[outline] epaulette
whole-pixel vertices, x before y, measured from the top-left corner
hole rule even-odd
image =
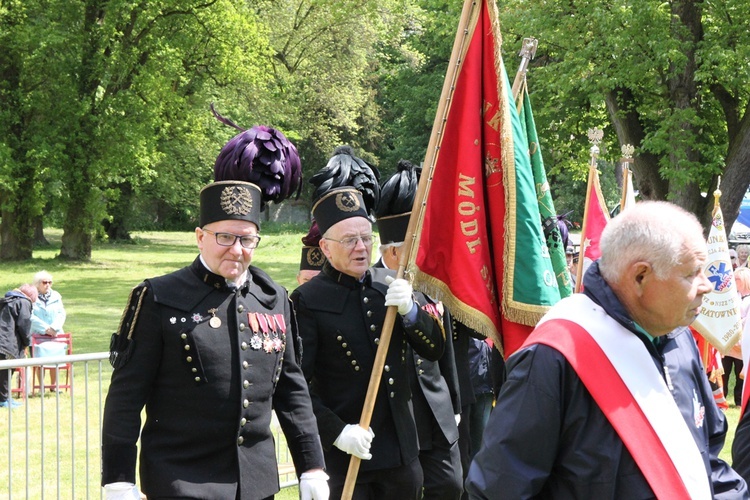
[[[109,363],[116,369],[125,365],[129,360],[135,348],[135,341],[132,337],[143,301],[147,293],[148,288],[144,283],[135,287],[131,292],[128,300],[128,304],[123,313],[120,323],[116,332],[111,335]]]

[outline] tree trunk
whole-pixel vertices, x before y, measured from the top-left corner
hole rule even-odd
[[[2,220],[0,223],[0,260],[7,261],[28,260],[32,258],[33,247],[29,238],[25,238],[16,230],[19,226],[19,220],[16,214],[11,210],[2,210]]]
[[[44,227],[43,220],[44,222],[44,215],[40,215],[33,218],[32,224],[34,229],[33,242],[35,246],[49,246],[50,244],[46,238],[43,231]]]
[[[131,205],[133,196],[133,189],[130,182],[126,181],[118,185],[119,197],[110,205],[109,213],[112,214],[112,220],[104,225],[107,234],[110,241],[131,241],[131,237],[128,229],[128,216],[132,213],[132,209]]]
[[[632,163],[634,185],[639,191],[641,198],[645,200],[665,200],[669,192],[669,183],[659,174],[659,162],[656,156],[647,152],[639,151],[645,137],[645,133],[636,110],[635,98],[631,90],[627,88],[620,87],[609,92],[605,97],[606,106],[618,138],[621,145],[630,144],[637,148]]]
[[[94,203],[92,199],[94,189],[88,179],[89,175],[86,164],[87,157],[76,162],[74,166],[78,167],[77,171],[68,181],[68,204],[63,225],[63,231],[61,250],[59,258],[69,260],[80,260],[87,261],[91,259],[93,225],[92,220],[92,212]]]

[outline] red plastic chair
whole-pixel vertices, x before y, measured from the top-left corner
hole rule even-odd
[[[24,400],[27,398],[26,381],[26,373],[27,367],[20,367],[14,369],[14,374],[17,374],[17,383],[16,387],[11,387],[11,396],[14,394],[21,394]]]
[[[36,394],[37,389],[43,392],[48,389],[54,391],[58,391],[64,389],[72,395],[71,372],[73,368],[72,363],[64,363],[59,365],[45,365],[33,367],[32,384],[32,395]],[[54,337],[36,335],[32,336],[31,355],[36,358],[46,355],[68,355],[72,354],[72,335],[68,332]],[[48,372],[54,372],[57,370],[58,376],[55,384],[44,382]],[[61,377],[65,371],[65,384],[61,383]],[[51,341],[55,344],[45,346],[42,344],[49,344]]]

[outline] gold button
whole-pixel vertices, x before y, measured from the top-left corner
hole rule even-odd
[[[342,347],[345,348],[346,348],[348,344],[345,342],[343,344],[342,342]]]
[[[355,366],[355,371],[359,371],[360,370],[360,366]]]
[[[245,380],[244,382],[243,380],[243,388],[247,389],[250,385],[249,381]]]
[[[200,380],[200,377],[195,377],[195,381],[198,382],[200,382],[201,378]]]
[[[348,351],[347,350],[346,355],[350,357],[352,355],[351,351]]]
[[[421,358],[418,358],[416,362],[418,364],[416,365],[421,365],[423,361]]]
[[[337,335],[337,340],[340,341],[344,338],[340,335],[338,337]]]
[[[244,331],[246,327],[247,326],[243,323],[240,323],[239,325],[239,329],[240,331]]]
[[[239,304],[237,310],[240,314],[241,313],[244,311],[244,305],[240,304],[240,306]]]
[[[395,393],[394,392],[390,392],[390,397],[393,398],[395,397]]]
[[[378,345],[379,345],[380,340],[378,339],[380,338],[375,338],[374,341],[375,344]]]
[[[366,317],[371,317],[373,313],[371,312],[373,311],[368,310],[366,314],[368,316]]]
[[[363,300],[363,301],[365,304],[369,303],[369,298],[367,297],[366,296]]]
[[[185,345],[184,348],[187,351],[191,350],[190,349],[190,345]]]
[[[376,325],[374,325],[374,324],[370,326],[370,330],[374,332],[374,330],[375,332],[377,328]]]
[[[187,335],[184,333],[181,334],[181,339],[183,339],[183,340],[187,338]]]
[[[186,358],[187,362],[192,362],[193,358],[191,356],[187,356]]]
[[[242,426],[246,425],[247,421],[247,419],[243,417],[240,421],[240,425]]]
[[[425,370],[421,369],[419,370],[418,371],[419,375],[421,375],[425,372],[423,371]]]
[[[247,361],[243,361],[242,365],[244,369],[247,369],[249,367],[249,363]]]
[[[193,373],[197,373],[197,367],[196,369],[195,367],[191,369],[192,374]]]
[[[384,368],[385,371],[388,372],[390,371],[390,367],[389,365],[385,365]]]
[[[244,401],[243,399],[243,408],[247,408],[249,406],[249,402],[246,398]]]
[[[244,441],[244,437],[243,436],[239,436],[241,437],[238,437],[237,441],[238,445],[242,445]]]
[[[357,361],[356,360],[352,360],[351,363],[352,365],[356,365],[357,363]]]
[[[388,383],[389,385],[393,385],[394,384],[394,380],[393,378],[389,378]]]
[[[248,346],[248,344],[247,343],[243,341],[241,344],[241,349],[243,350],[247,350]]]

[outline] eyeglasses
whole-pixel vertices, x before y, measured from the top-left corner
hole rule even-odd
[[[42,281],[41,282],[41,283],[46,285],[50,285],[54,282],[51,280],[44,280]]]
[[[360,239],[365,246],[371,246],[373,243],[373,238],[371,233],[367,235],[355,236],[346,238],[339,240],[334,239],[330,238],[322,238],[327,240],[336,242],[344,246],[347,250],[351,250],[355,248]]]
[[[205,229],[201,230],[208,233],[214,234],[218,245],[228,247],[233,246],[238,239],[242,247],[248,249],[253,249],[257,247],[261,239],[261,237],[257,235],[236,235],[231,233],[221,232],[216,232]]]

